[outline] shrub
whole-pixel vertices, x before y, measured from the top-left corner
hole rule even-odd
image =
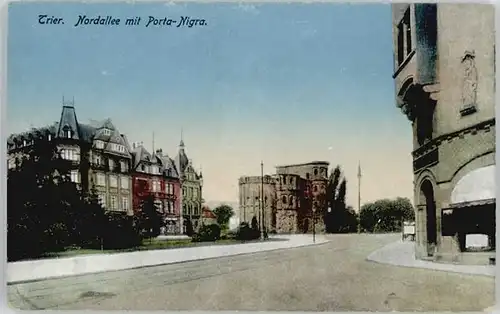
[[[196,233],[192,239],[192,241],[197,242],[211,242],[216,241],[220,239],[221,231],[221,229],[219,225],[215,224],[211,224],[209,225],[205,225],[201,226],[197,234]]]
[[[236,234],[236,239],[244,241],[254,240],[259,238],[260,236],[259,230],[251,228],[246,222],[242,222],[239,227]]]

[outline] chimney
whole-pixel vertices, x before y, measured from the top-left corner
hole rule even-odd
[[[132,148],[135,149],[136,147],[136,142],[133,142],[132,144]]]

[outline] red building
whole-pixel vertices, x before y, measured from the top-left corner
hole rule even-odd
[[[180,227],[180,216],[181,194],[179,176],[172,159],[163,153],[161,149],[157,150],[154,154],[149,153],[141,144],[133,144],[132,155],[133,162],[132,173],[132,200],[134,213],[140,212],[143,200],[149,196],[153,196],[156,205],[163,218],[164,225],[163,232],[169,234],[176,234],[181,232]]]

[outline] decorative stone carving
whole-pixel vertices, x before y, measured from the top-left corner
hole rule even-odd
[[[470,114],[476,112],[476,101],[477,93],[478,75],[475,63],[475,55],[473,51],[466,51],[462,59],[461,63],[463,72],[462,91],[462,106],[460,112],[462,116]]]

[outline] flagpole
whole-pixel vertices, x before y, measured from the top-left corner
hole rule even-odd
[[[362,232],[361,231],[360,218],[361,204],[360,206],[361,194],[361,170],[360,161],[358,164],[358,233]]]
[[[263,168],[263,161],[261,161],[261,236],[263,240],[265,236],[264,235],[265,222],[264,221],[265,217],[264,208],[264,187]]]

